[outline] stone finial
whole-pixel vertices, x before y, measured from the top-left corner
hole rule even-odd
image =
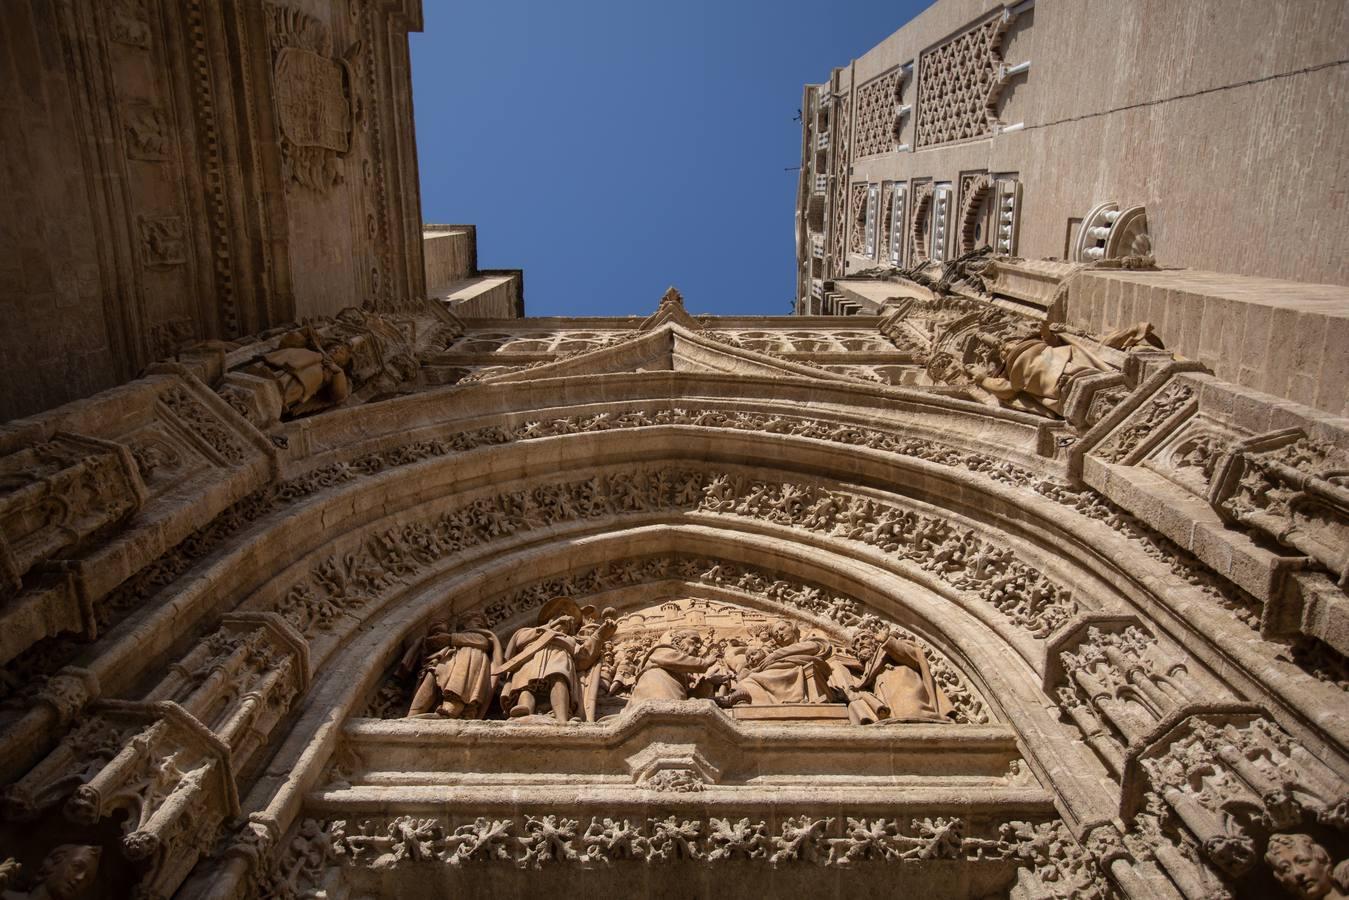
[[[682,295],[679,290],[672,285],[665,291],[660,300],[658,308],[663,308],[672,305],[683,308],[683,300]]]

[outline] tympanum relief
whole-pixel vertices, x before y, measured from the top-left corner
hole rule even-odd
[[[731,711],[735,718],[848,722],[857,725],[903,722],[954,722],[962,717],[935,678],[923,646],[869,616],[853,629],[833,634],[763,611],[705,598],[674,599],[621,615],[559,595],[538,609],[535,624],[508,629],[504,641],[477,611],[466,615],[455,629],[444,619],[433,622],[423,635],[408,644],[393,677],[407,686],[415,681],[407,718],[532,719],[561,722],[595,722],[646,700],[704,700]]]

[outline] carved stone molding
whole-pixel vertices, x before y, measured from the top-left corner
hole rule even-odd
[[[849,815],[775,814],[776,826],[755,815],[634,817],[619,814],[590,817],[588,821],[546,811],[501,818],[490,814],[449,820],[408,815],[351,821],[305,818],[277,856],[267,877],[268,897],[297,896],[343,884],[345,869],[394,870],[411,866],[452,871],[474,864],[490,863],[536,869],[554,866],[603,867],[618,864],[660,865],[679,862],[707,865],[752,861],[771,868],[802,865],[847,868],[871,865],[918,866],[956,859],[975,865],[1029,867],[1040,881],[1061,882],[1066,876],[1080,886],[1092,885],[1099,876],[1060,823],[1009,822],[987,836],[967,836],[965,822],[959,816],[928,816],[908,821]]]
[[[1145,828],[1151,820],[1174,824],[1180,842],[1196,848],[1195,861],[1209,872],[1186,877],[1241,884],[1263,860],[1275,834],[1310,831],[1340,840],[1349,828],[1349,796],[1344,779],[1313,757],[1257,707],[1231,705],[1188,716],[1174,723],[1136,755],[1137,767],[1125,775],[1123,815]]]
[[[1300,427],[1264,434],[1232,444],[1214,463],[1209,498],[1212,507],[1229,522],[1239,524],[1301,552],[1326,568],[1341,588],[1349,588],[1349,489],[1345,485],[1349,472],[1349,453],[1311,439]]]
[[[414,522],[373,535],[359,551],[327,559],[290,588],[276,609],[308,636],[332,629],[344,615],[380,600],[386,591],[453,552],[504,536],[570,521],[656,511],[706,512],[758,520],[870,545],[910,563],[958,590],[969,592],[1035,638],[1044,638],[1079,609],[1071,592],[1005,548],[996,547],[970,529],[887,502],[805,484],[767,482],[715,471],[637,469],[507,493],[450,509],[429,521]]]
[[[0,458],[0,576],[8,593],[22,587],[22,576],[39,563],[66,554],[125,522],[142,506],[148,495],[131,452],[123,445],[93,437],[61,432]]]

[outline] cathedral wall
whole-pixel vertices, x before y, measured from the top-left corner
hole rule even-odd
[[[1028,258],[1071,258],[1083,217],[1101,201],[1146,206],[1153,252],[1163,264],[1311,282],[1349,284],[1336,185],[1344,179],[1345,124],[1323,114],[1343,104],[1349,79],[1340,56],[1349,27],[1341,4],[1312,2],[1272,9],[1259,3],[1140,3],[1119,7],[1043,0],[1033,5],[940,2],[850,65],[837,70],[828,90],[847,98],[846,121],[829,122],[829,154],[840,153],[850,128],[846,176],[835,162],[830,172],[828,229],[864,227],[851,185],[895,183],[909,186],[905,225],[913,227],[914,205],[925,183],[952,185],[948,259],[956,256],[966,186],[979,172],[1016,182],[1015,235],[1008,250]],[[971,26],[998,19],[1005,9],[1014,13],[988,58],[980,48],[957,67],[947,100],[923,100],[922,61]],[[868,255],[851,235],[827,252],[833,276],[874,266],[886,253]],[[926,132],[919,122],[932,110],[959,109],[969,133]],[[889,82],[901,71],[894,102]],[[992,73],[981,82],[976,72],[987,65]],[[902,264],[918,260],[910,247]],[[893,124],[898,136],[883,139]]]
[[[20,416],[110,386],[196,341],[242,337],[301,317],[325,315],[367,303],[386,310],[404,308],[424,292],[406,33],[420,26],[420,8],[415,2],[271,4],[257,0],[175,3],[158,0],[58,0],[5,5],[7,110],[16,126],[3,179],[17,211],[0,247],[6,290],[3,377],[13,388],[0,399],[0,418]]]

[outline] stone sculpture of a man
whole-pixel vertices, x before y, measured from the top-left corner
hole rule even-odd
[[[1273,834],[1268,843],[1265,858],[1277,882],[1294,896],[1306,900],[1340,900],[1349,897],[1349,859],[1334,867],[1328,852],[1308,834]]]
[[[750,662],[746,653],[740,663],[734,690],[719,702],[726,706],[747,702],[757,705],[769,705],[791,703],[827,703],[835,699],[829,685],[831,645],[822,638],[812,637],[802,638],[798,628],[790,621],[782,620],[771,625],[767,634],[770,644],[765,655],[756,662]]]
[[[594,707],[584,702],[587,694],[583,689],[582,674],[601,658],[604,644],[614,633],[617,624],[610,617],[599,623],[583,637],[577,636],[583,614],[570,598],[560,597],[547,602],[540,611],[537,625],[518,629],[511,637],[505,651],[505,661],[492,669],[493,676],[505,678],[502,684],[502,705],[511,718],[534,715],[541,705],[545,703],[559,722],[569,722],[578,711],[589,721],[594,721]]]
[[[853,637],[852,648],[855,658],[835,657],[834,682],[847,698],[850,720],[855,724],[871,724],[880,721],[910,719],[945,721],[952,709],[949,700],[936,684],[922,650],[916,644],[885,633],[879,635],[862,629]]]
[[[352,360],[350,347],[340,342],[326,349],[312,328],[307,327],[283,334],[276,349],[263,354],[250,371],[274,379],[281,393],[283,409],[290,414],[303,413],[339,404],[350,395],[352,388],[348,371]]]
[[[1071,334],[1054,331],[1045,322],[1039,334],[1006,342],[1000,350],[1001,364],[999,371],[977,378],[979,386],[1011,407],[1061,416],[1073,380],[1085,375],[1114,370],[1091,349],[1092,341]],[[1142,344],[1159,347],[1160,343],[1147,323],[1140,323],[1132,327],[1113,333],[1102,340],[1100,346],[1125,349]]]
[[[5,900],[76,900],[88,896],[96,878],[102,850],[99,846],[64,844],[56,847],[44,858],[34,888],[26,892],[10,889],[8,884],[0,882],[0,896]]]
[[[630,697],[633,702],[646,699],[684,700],[696,697],[710,699],[712,689],[729,676],[721,673],[707,674],[709,669],[717,664],[718,660],[714,654],[700,655],[703,648],[701,635],[693,629],[683,629],[673,633],[668,640],[654,645],[645,655],[640,666],[640,672]]]
[[[465,620],[459,631],[452,631],[448,621],[440,620],[432,623],[426,636],[409,649],[402,660],[402,670],[407,673],[418,671],[418,682],[407,716],[482,719],[488,714],[495,692],[496,682],[491,669],[503,661],[502,648],[495,634],[487,628],[481,616],[475,615]]]

